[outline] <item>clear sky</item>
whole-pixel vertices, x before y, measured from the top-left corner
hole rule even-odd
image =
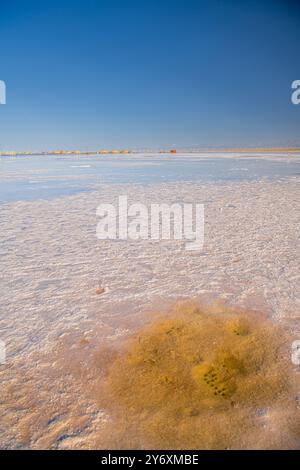
[[[176,146],[231,146],[300,144],[300,106],[291,105],[291,82],[300,78],[300,2],[289,0],[209,0],[205,1],[181,0],[27,0],[17,1],[0,1],[0,79],[7,83],[7,104],[0,107],[0,150],[37,150],[59,148],[81,149]]]

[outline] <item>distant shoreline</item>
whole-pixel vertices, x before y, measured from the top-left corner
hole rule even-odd
[[[288,153],[300,153],[300,148],[283,148],[278,147],[274,148],[235,148],[219,149],[191,150],[192,153],[196,152],[199,153],[233,153],[283,153],[287,152]]]
[[[103,156],[110,155],[121,155],[150,154],[169,154],[173,155],[187,153],[192,154],[215,153],[215,154],[222,153],[239,153],[262,154],[277,153],[300,154],[300,148],[292,147],[273,147],[265,148],[267,147],[245,148],[198,148],[193,148],[163,149],[120,150],[106,150],[84,151],[63,150],[34,152],[8,151],[0,152],[0,157],[6,156],[10,157],[15,156],[59,156],[94,155],[99,155]]]

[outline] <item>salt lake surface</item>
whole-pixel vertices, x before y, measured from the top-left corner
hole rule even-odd
[[[23,200],[49,199],[79,192],[98,189],[104,184],[116,184],[129,183],[148,184],[164,182],[189,181],[194,182],[254,180],[265,178],[269,179],[296,175],[300,173],[300,154],[289,156],[285,154],[224,154],[179,154],[175,156],[166,154],[141,155],[93,156],[87,155],[73,156],[46,156],[0,157],[0,202]]]
[[[0,366],[0,448],[61,449],[81,449],[98,448],[97,437],[106,419],[111,419],[99,407],[97,401],[85,385],[96,383],[100,371],[90,366],[101,343],[117,343],[144,324],[153,308],[178,299],[217,299],[236,306],[258,308],[300,336],[299,228],[300,224],[299,156],[279,155],[203,155],[137,155],[109,157],[48,157],[2,158],[0,184],[1,280],[0,293],[0,338],[6,345],[6,364]],[[203,250],[187,252],[180,240],[99,240],[95,237],[97,220],[96,209],[101,202],[117,203],[119,195],[128,194],[129,202],[153,203],[198,202],[205,205],[205,237]],[[284,420],[284,409],[278,415],[275,426],[271,418],[265,425],[266,433],[278,433]],[[64,362],[55,354],[64,345]],[[99,283],[106,291],[101,295],[95,294]],[[66,373],[65,360],[74,367]],[[79,365],[75,367],[74,362],[77,356]]]

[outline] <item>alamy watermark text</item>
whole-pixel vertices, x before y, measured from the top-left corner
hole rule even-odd
[[[186,240],[185,249],[192,251],[202,249],[204,241],[204,208],[203,204],[183,203],[184,204],[175,203],[170,205],[165,203],[158,204],[154,203],[149,206],[141,203],[135,203],[128,205],[127,195],[118,197],[118,206],[111,204],[100,204],[97,209],[97,216],[101,219],[98,223],[96,232],[98,239],[103,240],[107,239],[114,240],[125,240],[129,239],[134,240],[168,240],[172,239],[177,240]]]
[[[297,80],[293,81],[291,86],[294,91],[292,92],[291,99],[292,103],[296,105],[300,104],[300,80]]]
[[[6,85],[4,81],[0,80],[0,105],[5,105],[6,103]]]

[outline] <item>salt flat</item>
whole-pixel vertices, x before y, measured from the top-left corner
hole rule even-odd
[[[79,341],[84,338],[93,346],[103,341],[114,341],[124,337],[146,321],[151,309],[180,298],[221,299],[230,304],[260,309],[300,333],[299,218],[299,175],[282,178],[209,182],[181,181],[141,184],[104,184],[97,190],[49,200],[19,201],[2,204],[0,221],[1,239],[1,313],[0,322],[1,340],[5,341],[7,349],[7,364],[0,366],[2,394],[1,401],[0,447],[43,448],[87,448],[93,446],[93,438],[105,417],[90,393],[86,393],[84,383],[78,384],[79,371],[60,374],[56,353],[62,341],[66,342],[76,361]],[[171,240],[165,241],[101,241],[96,238],[96,207],[103,202],[117,204],[118,195],[127,195],[129,202],[155,203],[192,202],[204,203],[205,209],[205,242],[202,251],[189,252],[184,249],[184,242]],[[96,295],[95,291],[100,282],[105,289],[104,295]],[[95,372],[91,366],[91,372],[84,370],[87,378]]]

